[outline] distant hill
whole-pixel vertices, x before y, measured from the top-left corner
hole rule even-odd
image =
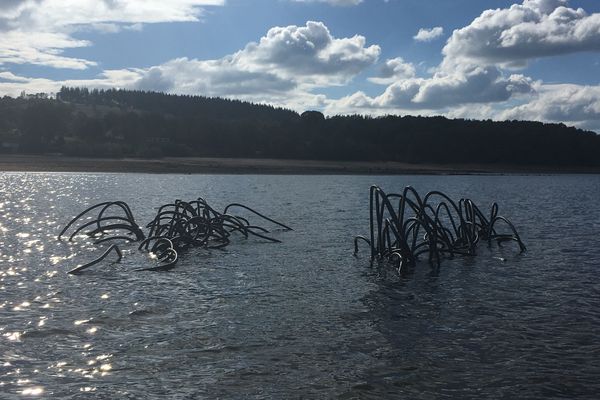
[[[491,163],[558,166],[600,166],[600,135],[564,125],[524,121],[507,121],[503,122],[456,119],[440,117],[390,116],[373,118],[361,116],[338,116],[326,118],[318,111],[309,111],[299,114],[290,110],[228,99],[173,95],[151,92],[116,90],[92,90],[77,88],[62,88],[54,100],[42,96],[0,99],[0,152],[61,153],[69,155],[103,157],[137,156],[150,158],[176,156],[246,157],[362,161],[396,161],[416,163]]]

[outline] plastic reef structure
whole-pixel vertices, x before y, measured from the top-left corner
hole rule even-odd
[[[149,252],[152,258],[156,259],[157,265],[136,270],[154,271],[171,270],[177,262],[180,252],[192,247],[202,247],[214,249],[227,247],[230,243],[230,236],[236,233],[248,238],[252,236],[272,242],[281,242],[278,239],[268,236],[269,231],[263,227],[251,224],[248,219],[231,214],[230,210],[243,209],[249,213],[286,230],[292,230],[291,228],[239,203],[228,204],[222,213],[214,209],[202,198],[188,202],[179,200],[160,206],[154,219],[145,227],[149,229],[148,237],[136,222],[130,208],[125,202],[119,201],[100,203],[86,209],[70,221],[62,230],[58,236],[59,240],[68,235],[68,240],[72,241],[77,235],[86,235],[95,239],[94,244],[117,241],[140,242],[138,249]],[[117,255],[117,262],[121,260],[122,254],[117,244],[112,244],[101,256],[94,260],[70,270],[69,273],[76,274],[104,260],[113,250]]]
[[[420,255],[426,254],[430,263],[439,267],[442,257],[452,257],[456,255],[475,256],[477,244],[482,240],[487,241],[490,246],[493,240],[500,245],[505,242],[515,241],[522,253],[526,248],[513,224],[506,218],[498,215],[498,204],[494,202],[488,215],[484,215],[480,209],[472,200],[463,198],[456,202],[440,191],[432,191],[421,197],[416,190],[408,185],[401,194],[387,194],[377,186],[371,186],[370,191],[370,237],[359,236],[355,238],[355,256],[359,250],[359,242],[366,242],[371,248],[371,259],[386,260],[395,263],[398,268],[414,266]],[[499,233],[499,228],[503,228],[510,233]]]

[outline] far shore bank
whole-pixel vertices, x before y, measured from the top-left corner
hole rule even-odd
[[[28,155],[0,154],[0,172],[88,172],[182,174],[348,174],[381,175],[422,174],[432,175],[455,174],[553,174],[600,173],[600,167],[561,167],[490,164],[415,164],[395,162],[356,162],[301,160],[226,158],[167,157],[159,159],[143,159],[131,158],[115,159],[70,157],[55,155]]]

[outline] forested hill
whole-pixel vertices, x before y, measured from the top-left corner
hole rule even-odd
[[[154,157],[171,156],[251,157],[335,160],[394,161],[421,163],[500,163],[507,164],[600,166],[600,136],[561,124],[517,121],[478,121],[438,117],[390,116],[375,118],[356,116],[340,116],[325,118],[320,112],[311,111],[299,114],[290,110],[226,99],[119,90],[100,91],[75,88],[63,88],[55,99],[33,96],[0,99],[0,151],[30,153],[62,153],[67,155],[116,157],[127,156]]]

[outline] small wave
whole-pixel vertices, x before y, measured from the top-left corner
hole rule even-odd
[[[139,309],[141,310],[136,310],[129,312],[129,316],[133,317],[138,316],[146,316],[154,314],[155,313],[151,310],[145,309]]]
[[[164,309],[154,308],[140,308],[142,309],[137,309],[130,312],[127,314],[131,317],[143,317],[155,315],[163,315],[167,313],[168,311]]]
[[[71,330],[56,328],[51,329],[33,330],[29,331],[25,331],[21,336],[22,339],[31,338],[44,338],[54,336],[77,336],[76,332]]]

